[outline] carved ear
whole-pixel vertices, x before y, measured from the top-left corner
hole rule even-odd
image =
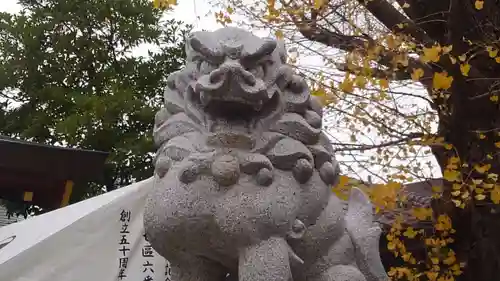
[[[272,54],[276,48],[277,44],[275,40],[271,38],[262,38],[263,41],[259,48],[254,52],[252,52],[248,54],[244,57],[244,59],[250,62],[257,61],[259,60],[265,56]],[[260,38],[258,39],[254,39],[256,40],[260,40]]]
[[[202,54],[203,55],[204,55],[211,52],[210,51],[207,47],[203,45],[199,39],[195,37],[191,37],[189,40],[189,43],[192,49],[197,52]]]
[[[186,43],[186,51],[188,51],[188,46],[190,51],[191,50],[192,50],[199,53],[203,56],[209,58],[217,57],[216,56],[216,54],[200,40],[200,32],[197,32],[193,33],[187,38]]]
[[[263,56],[271,54],[276,48],[277,44],[278,43],[274,40],[270,39],[265,39],[264,42],[260,48],[256,51],[256,55],[259,56]]]

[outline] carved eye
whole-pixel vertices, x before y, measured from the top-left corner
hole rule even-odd
[[[217,68],[217,66],[207,61],[203,60],[199,60],[197,64],[198,70],[201,74],[208,74]]]

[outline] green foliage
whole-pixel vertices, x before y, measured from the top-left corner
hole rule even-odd
[[[152,161],[153,144],[152,139],[152,129],[155,112],[161,104],[162,93],[168,74],[182,67],[184,55],[184,36],[191,28],[173,20],[161,21],[162,12],[154,9],[149,0],[21,0],[22,12],[18,15],[0,13],[0,134],[38,142],[112,152],[107,161],[104,186],[87,187],[90,193],[78,195],[77,200],[106,190],[110,190],[151,176],[153,172]],[[131,50],[144,43],[159,47],[159,52],[150,53],[148,58],[131,56]]]

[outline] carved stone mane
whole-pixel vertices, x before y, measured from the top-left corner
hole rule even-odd
[[[316,266],[322,257],[311,253],[311,234],[318,229],[332,228],[331,233],[318,233],[313,235],[327,235],[326,251],[336,241],[347,235],[344,229],[350,225],[338,200],[331,192],[331,187],[338,179],[339,167],[332,154],[332,148],[327,137],[321,132],[322,106],[309,92],[306,82],[285,63],[285,50],[282,43],[269,38],[260,38],[242,29],[227,27],[213,32],[195,32],[187,39],[186,48],[187,58],[185,68],[169,76],[164,98],[166,106],[157,113],[154,131],[154,141],[159,146],[155,163],[156,185],[148,200],[144,217],[145,228],[155,250],[171,262],[174,281],[195,280],[222,280],[228,275],[241,281],[274,280],[288,280],[297,269],[307,273],[301,279],[319,279],[322,271]],[[350,209],[352,214],[368,203],[358,197],[358,207]],[[353,239],[349,238],[347,249],[353,250]]]

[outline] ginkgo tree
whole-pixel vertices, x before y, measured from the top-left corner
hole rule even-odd
[[[500,117],[499,98],[500,82],[497,74],[500,70],[500,3],[492,0],[272,0],[264,1],[220,0],[214,9],[216,20],[225,25],[244,18],[237,24],[249,23],[248,28],[265,28],[273,31],[275,36],[284,38],[295,51],[290,54],[289,60],[308,78],[313,93],[324,100],[328,126],[334,127],[331,137],[337,152],[348,154],[353,163],[344,163],[350,176],[362,169],[378,182],[369,189],[374,204],[383,212],[396,209],[405,203],[405,198],[400,196],[401,184],[429,177],[424,172],[430,164],[425,156],[430,152],[435,158],[443,178],[443,186],[434,188],[432,208],[424,207],[413,208],[408,216],[396,214],[386,237],[388,249],[404,262],[401,266],[393,266],[389,271],[391,278],[397,280],[470,280],[485,281],[496,280],[500,267],[500,222],[498,215],[500,199]],[[425,256],[416,256],[408,249],[408,240],[419,240],[425,244]],[[432,229],[408,227],[409,217],[419,221],[431,220]],[[306,66],[301,57],[321,57],[320,64]],[[164,8],[177,2],[156,0],[155,3]],[[350,181],[344,177],[337,189],[349,186]],[[340,132],[348,135],[348,139],[339,139]]]

